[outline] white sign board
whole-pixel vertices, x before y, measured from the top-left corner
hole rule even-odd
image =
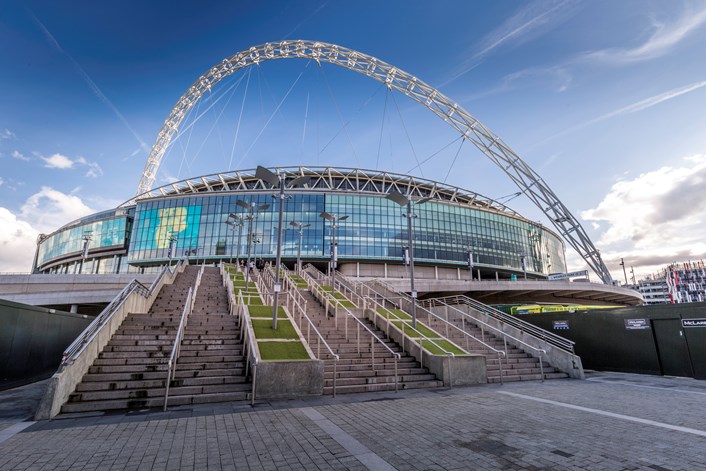
[[[559,280],[572,278],[579,277],[584,277],[588,280],[588,273],[587,269],[586,270],[568,273],[553,274],[548,276],[548,280]]]

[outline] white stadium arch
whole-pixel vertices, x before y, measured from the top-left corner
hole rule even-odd
[[[563,237],[583,258],[604,283],[611,284],[612,278],[599,253],[578,221],[537,173],[497,136],[460,106],[440,92],[412,75],[374,57],[337,45],[307,40],[294,40],[268,43],[250,48],[230,56],[204,73],[182,96],[172,110],[161,129],[148,157],[137,191],[137,197],[149,191],[154,181],[162,159],[181,122],[194,104],[219,81],[241,69],[270,60],[300,58],[329,63],[360,73],[403,93],[424,106],[441,118],[479,149],[483,154],[497,165],[517,186],[549,219]]]

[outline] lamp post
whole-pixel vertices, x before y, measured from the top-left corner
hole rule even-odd
[[[520,258],[521,262],[521,266],[523,273],[523,277],[525,281],[527,279],[526,264],[526,256],[525,254],[521,254]]]
[[[274,291],[274,301],[272,325],[272,329],[276,331],[277,325],[277,321],[279,294],[281,292],[280,275],[281,253],[283,227],[282,229],[283,218],[284,202],[286,198],[285,191],[285,184],[286,174],[279,172],[276,174],[259,165],[256,170],[256,178],[268,183],[274,188],[279,187],[279,193],[272,196],[278,199],[279,204],[278,213],[278,230],[276,261]],[[305,176],[301,176],[294,179],[290,182],[290,188],[296,186],[302,186],[309,182],[310,177]]]
[[[293,226],[298,232],[298,239],[297,262],[297,274],[302,270],[301,263],[301,253],[303,234],[303,229],[312,225],[310,224],[304,224],[301,222],[290,221],[290,225]]]
[[[348,219],[349,216],[338,216],[335,214],[330,214],[326,212],[322,212],[319,216],[331,222],[331,228],[332,232],[331,241],[330,269],[332,293],[335,299],[335,273],[337,265],[337,261],[338,255],[336,239],[336,230],[338,226],[338,221],[342,221]]]
[[[90,242],[92,239],[92,231],[85,231],[83,237],[82,236],[83,242],[81,264],[79,270],[79,274],[81,274],[85,263],[85,259],[87,258],[89,249]]]
[[[169,239],[168,255],[169,263],[169,267],[171,267],[171,262],[174,254],[175,254],[178,237],[172,232]]]
[[[401,206],[406,207],[406,213],[403,213],[403,216],[407,217],[408,235],[409,258],[410,272],[410,285],[412,304],[412,325],[416,330],[416,303],[417,293],[414,284],[414,250],[413,231],[412,218],[418,217],[412,211],[412,205],[413,201],[408,197],[397,191],[393,191],[384,198],[392,201]],[[424,197],[414,202],[415,206],[423,204],[432,199],[431,197]]]
[[[621,258],[621,260],[620,265],[622,266],[624,274],[625,280],[625,284],[627,287],[628,283],[627,276],[626,274],[625,263],[623,258]]]
[[[248,234],[247,255],[246,278],[246,292],[249,288],[250,261],[253,232],[253,221],[255,218],[255,212],[265,210],[271,207],[267,204],[260,205],[258,206],[256,202],[247,203],[242,200],[237,200],[236,204],[241,207],[249,210],[250,214],[244,218],[249,222]]]
[[[234,243],[235,227],[238,226],[238,243],[236,259],[236,263],[239,263],[240,247],[241,238],[242,234],[242,228],[244,224],[244,216],[239,214],[229,213],[228,220],[224,222],[230,227],[232,232],[231,236],[230,259],[230,263],[233,264],[233,247]]]

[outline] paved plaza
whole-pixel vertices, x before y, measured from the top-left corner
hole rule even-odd
[[[85,469],[163,469],[314,470],[322,469],[379,470],[567,470],[706,470],[706,381],[613,373],[590,373],[587,380],[564,380],[433,390],[415,390],[264,403],[215,405],[173,409],[165,413],[153,411],[69,417],[45,422],[31,422],[29,417],[43,386],[35,385],[0,393],[0,469],[45,469],[52,470]]]

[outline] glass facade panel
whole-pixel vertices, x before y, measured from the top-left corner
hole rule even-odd
[[[40,244],[38,265],[67,254],[80,254],[85,233],[92,233],[91,248],[130,245],[126,257],[112,252],[99,259],[95,269],[99,273],[131,272],[150,269],[171,259],[208,259],[214,261],[247,256],[249,249],[252,256],[273,261],[276,256],[278,231],[278,201],[271,192],[250,190],[243,192],[193,194],[139,201],[135,207],[122,211],[129,216],[87,222],[57,232]],[[416,262],[465,267],[471,250],[476,266],[522,273],[524,263],[527,272],[539,275],[566,271],[563,244],[556,235],[537,224],[507,215],[449,202],[429,201],[411,208],[416,217],[412,218]],[[305,260],[324,261],[331,255],[332,223],[319,216],[323,212],[348,218],[337,223],[336,235],[339,260],[401,263],[403,251],[408,242],[406,209],[383,197],[351,192],[347,194],[297,189],[288,192],[283,209],[282,257],[287,261],[296,258],[299,245],[299,231],[289,224],[295,222],[310,226],[302,229],[301,254]],[[79,269],[80,263],[55,267],[55,272],[72,273]],[[233,227],[226,224],[231,213],[243,218],[243,225]],[[250,208],[253,204],[255,208],[267,206],[251,215]]]
[[[56,258],[72,254],[80,254],[83,249],[84,241],[84,236],[90,235],[89,249],[125,246],[128,230],[128,219],[124,217],[108,219],[85,223],[54,233],[39,244],[37,264],[40,266]]]

